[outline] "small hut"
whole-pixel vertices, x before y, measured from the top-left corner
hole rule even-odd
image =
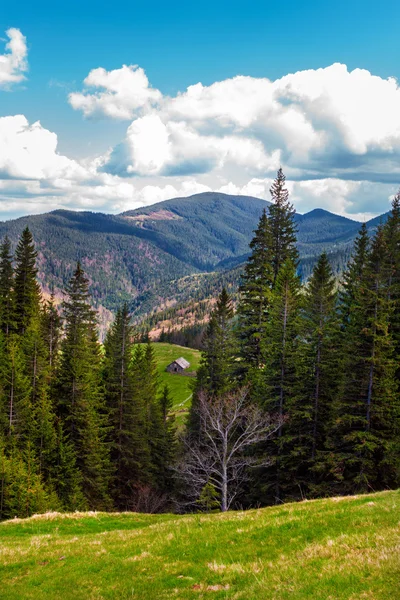
[[[172,362],[166,367],[166,371],[172,373],[183,373],[190,365],[190,363],[182,357],[180,357]]]

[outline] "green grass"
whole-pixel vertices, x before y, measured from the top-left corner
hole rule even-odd
[[[188,371],[197,371],[200,359],[200,352],[194,349],[167,343],[154,343],[153,345],[157,361],[160,381],[160,390],[166,383],[169,386],[173,402],[174,410],[178,420],[182,420],[190,405],[192,393],[193,378],[188,376],[170,373],[165,371],[166,366],[176,359],[182,357],[186,359],[190,364]]]
[[[326,600],[394,600],[400,597],[400,491],[344,498],[312,501],[244,512],[190,516],[87,513],[68,515],[51,514],[24,520],[14,520],[0,524],[0,600],[91,600],[160,599]]]

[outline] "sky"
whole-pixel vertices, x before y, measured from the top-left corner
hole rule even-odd
[[[0,10],[0,220],[62,208],[117,213],[166,199],[210,190],[269,199],[269,188],[279,166],[284,169],[293,204],[301,214],[318,207],[362,221],[387,210],[400,185],[400,37],[398,33],[400,3],[386,0],[287,1],[283,4],[267,1],[137,2],[100,2],[71,0],[67,3],[21,0]]]

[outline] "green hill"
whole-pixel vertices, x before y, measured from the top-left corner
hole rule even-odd
[[[188,369],[188,373],[196,372],[198,368],[200,359],[200,352],[191,348],[165,343],[154,343],[153,346],[158,367],[160,386],[161,390],[166,384],[169,386],[171,397],[173,401],[173,409],[177,418],[181,421],[186,414],[190,405],[192,394],[193,377],[186,375],[171,373],[165,371],[166,366],[178,358],[183,357],[191,364]]]
[[[399,523],[400,495],[398,491],[351,497],[327,499],[242,512],[206,515],[166,515],[78,513],[68,515],[50,514],[23,520],[17,519],[0,524],[0,575],[2,600],[129,600],[195,599],[276,600],[387,600],[399,598],[400,554],[399,550],[400,538]]]

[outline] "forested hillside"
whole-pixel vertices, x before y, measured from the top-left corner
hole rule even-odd
[[[210,193],[185,198],[170,200],[115,216],[96,213],[59,210],[44,215],[30,216],[0,224],[0,237],[8,235],[14,248],[23,229],[28,225],[38,246],[38,278],[46,293],[53,289],[58,302],[78,259],[88,275],[91,296],[95,306],[104,308],[104,328],[111,319],[110,311],[116,311],[121,302],[126,301],[137,318],[168,306],[185,303],[192,298],[203,300],[215,296],[215,289],[220,286],[220,282],[231,281],[234,287],[239,285],[240,273],[236,266],[244,263],[248,255],[248,244],[266,202],[257,198]],[[324,249],[329,253],[334,272],[342,272],[360,223],[320,210],[315,210],[305,215],[294,215],[298,229],[298,246],[301,260],[299,269],[303,277],[307,279],[319,253]],[[198,273],[211,274],[197,278]],[[216,276],[215,271],[226,273]]]
[[[160,345],[162,363],[157,364],[154,346],[149,340],[138,344],[138,328],[133,326],[128,304],[121,304],[101,344],[97,317],[89,291],[89,281],[79,261],[63,292],[64,303],[57,309],[53,296],[46,300],[38,283],[37,252],[30,229],[24,228],[13,255],[8,237],[0,245],[0,519],[50,510],[134,510],[148,512],[173,511],[180,512],[257,506],[296,500],[396,488],[400,483],[400,193],[395,196],[388,219],[370,234],[365,224],[361,226],[339,286],[326,251],[321,253],[306,283],[299,277],[295,214],[281,168],[272,188],[274,202],[259,216],[235,301],[225,285],[209,305],[198,310],[211,311],[202,340],[201,360],[194,351]],[[165,366],[182,354],[196,370],[185,384],[164,373]],[[194,314],[193,327],[204,325]]]

